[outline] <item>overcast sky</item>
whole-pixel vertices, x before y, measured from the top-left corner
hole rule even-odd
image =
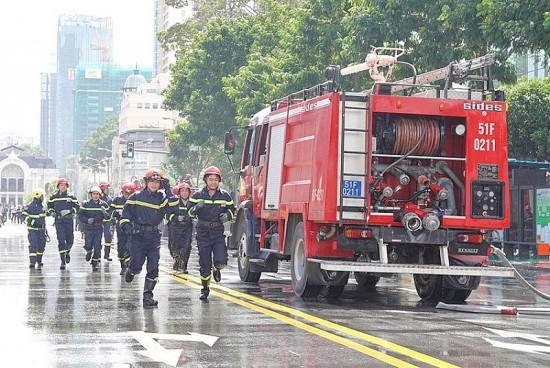
[[[123,66],[145,66],[152,67],[153,17],[153,0],[87,0],[19,1],[1,1],[0,8],[1,19],[0,24],[0,75],[2,79],[0,86],[0,134],[12,133],[35,136],[34,143],[39,145],[40,113],[40,72],[55,72],[57,27],[58,17],[63,14],[104,16],[113,18],[114,36],[113,54],[114,62]]]

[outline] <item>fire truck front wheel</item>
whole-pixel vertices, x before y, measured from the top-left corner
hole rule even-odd
[[[319,282],[315,282],[316,277],[321,277],[321,272],[319,264],[313,263],[307,260],[305,249],[304,225],[300,221],[294,228],[292,239],[290,244],[292,245],[291,269],[292,285],[295,294],[300,297],[313,297],[319,295],[324,285]]]
[[[250,258],[247,253],[250,249],[252,239],[250,239],[249,233],[247,230],[247,222],[245,218],[241,218],[237,224],[236,232],[236,236],[238,252],[238,268],[240,279],[244,282],[249,282],[253,283],[258,282],[261,276],[261,272],[251,272]]]

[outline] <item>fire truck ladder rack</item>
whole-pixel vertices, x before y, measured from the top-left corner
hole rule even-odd
[[[332,271],[347,271],[371,273],[412,274],[437,275],[453,275],[476,276],[487,276],[514,277],[514,270],[510,267],[491,266],[483,267],[455,266],[416,264],[388,264],[372,262],[333,261],[308,258],[308,261],[320,264],[321,269]]]
[[[452,88],[452,82],[456,82],[461,83],[468,80],[484,81],[488,83],[485,89],[491,90],[493,89],[491,76],[489,66],[495,62],[492,54],[488,54],[483,56],[469,60],[451,62],[448,66],[428,72],[420,74],[415,77],[411,77],[393,82],[400,85],[392,86],[392,93],[401,91],[416,85],[423,85],[432,83],[436,81],[446,79],[445,90]],[[470,75],[471,71],[482,69],[488,68],[482,71],[481,75],[474,76]]]
[[[340,195],[338,211],[339,213],[339,223],[341,226],[344,219],[344,212],[348,211],[357,212],[359,207],[363,214],[362,220],[366,220],[366,213],[368,194],[367,188],[368,178],[367,165],[369,146],[369,131],[365,120],[367,107],[365,95],[346,95],[343,91],[341,94],[341,137],[340,168],[341,172],[340,181]],[[355,195],[346,194],[345,187],[345,177],[360,177],[365,185],[361,187],[363,194]],[[350,159],[358,156],[363,163],[362,171],[352,171],[352,167],[357,170],[359,165],[350,165]],[[344,199],[362,200],[361,206],[345,206]],[[348,119],[353,114],[362,117],[355,121],[354,127],[350,127]],[[357,147],[357,139],[354,143],[348,135],[364,136],[359,143],[360,147]]]

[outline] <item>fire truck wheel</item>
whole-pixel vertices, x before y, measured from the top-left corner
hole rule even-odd
[[[248,248],[249,242],[253,240],[247,235],[247,225],[245,219],[241,218],[237,226],[237,231],[236,235],[238,252],[238,268],[240,279],[244,282],[251,282],[253,283],[258,282],[261,276],[261,272],[254,272],[250,271],[250,258],[247,256],[246,251]]]
[[[320,276],[320,269],[319,264],[315,264],[308,262],[305,252],[304,224],[300,222],[295,226],[291,242],[292,248],[291,269],[292,285],[295,294],[300,297],[313,297],[319,294],[323,286],[319,284],[312,284],[311,279],[316,276]]]
[[[415,287],[418,295],[425,300],[437,302],[442,300],[443,286],[443,279],[441,275],[423,275],[415,274],[413,275]]]
[[[379,276],[372,275],[368,273],[360,272],[354,272],[354,277],[358,285],[362,286],[366,288],[373,288],[377,285],[380,280]]]
[[[461,303],[463,302],[469,297],[473,290],[465,289],[457,289],[443,288],[442,298],[442,302],[443,301],[447,303]]]

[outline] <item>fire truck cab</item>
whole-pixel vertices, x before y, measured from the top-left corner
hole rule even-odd
[[[337,65],[327,68],[328,81],[277,100],[253,116],[246,130],[239,174],[238,210],[228,240],[229,249],[237,249],[240,278],[246,282],[257,282],[263,272],[277,272],[280,260],[290,261],[292,284],[295,294],[302,297],[325,295],[338,298],[352,274],[358,284],[373,288],[382,278],[398,273],[412,273],[418,296],[431,301],[463,302],[479,284],[481,276],[514,277],[511,269],[488,266],[491,241],[497,232],[509,226],[509,193],[507,158],[506,107],[502,94],[493,89],[489,66],[493,62],[490,55],[468,61],[450,63],[448,67],[418,75],[409,63],[401,63],[412,70],[412,77],[396,82],[386,81],[401,52],[394,49],[375,49],[366,59],[364,63],[341,69]],[[342,79],[351,74],[357,79],[362,71],[368,71],[374,82],[369,90],[348,92],[341,90]],[[232,153],[235,146],[235,133],[226,132],[226,153]],[[474,88],[453,88],[455,82],[463,82]],[[442,79],[446,80],[445,87],[429,84]],[[381,74],[380,68],[389,68],[386,75]]]

